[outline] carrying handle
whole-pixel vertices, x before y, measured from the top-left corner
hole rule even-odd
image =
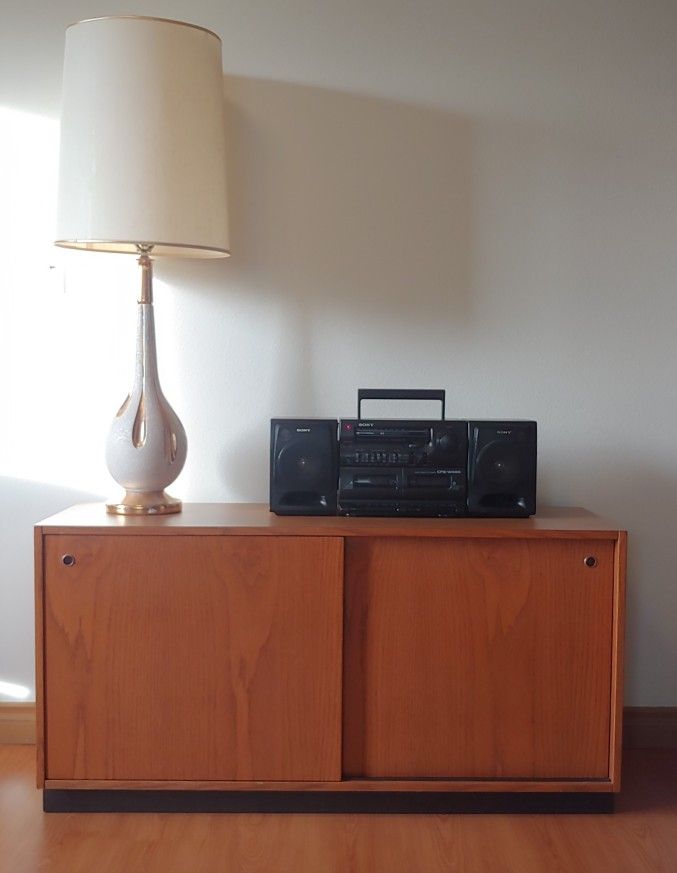
[[[441,402],[441,419],[444,420],[445,416],[445,389],[358,389],[358,407],[357,411],[358,419],[361,420],[361,407],[362,401],[366,399],[425,400],[437,400]]]

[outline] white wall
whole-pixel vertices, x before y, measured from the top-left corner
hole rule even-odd
[[[266,500],[268,425],[271,415],[352,415],[357,386],[447,387],[450,415],[535,417],[539,422],[541,502],[587,506],[630,530],[627,702],[632,705],[677,705],[677,594],[673,521],[677,516],[677,351],[674,340],[677,307],[677,8],[670,2],[489,0],[301,2],[185,1],[128,3],[124,10],[188,19],[215,29],[223,37],[230,138],[232,250],[230,262],[159,263],[156,296],[160,364],[165,390],[189,431],[189,458],[173,491],[187,500]],[[32,686],[31,522],[73,500],[116,493],[103,465],[103,435],[130,382],[136,279],[134,261],[107,255],[61,254],[49,249],[63,29],[72,20],[112,11],[100,2],[27,2],[3,10],[0,44],[0,110],[17,143],[8,158],[7,134],[0,145],[0,314],[3,320],[0,479],[2,569],[0,573],[0,679]]]

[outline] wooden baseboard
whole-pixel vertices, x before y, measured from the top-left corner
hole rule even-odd
[[[36,715],[34,702],[14,703],[0,702],[0,744],[34,744],[36,737]]]
[[[623,746],[630,749],[677,749],[677,707],[626,707],[624,711]]]
[[[623,746],[630,749],[677,749],[677,707],[626,707],[624,711]],[[0,744],[31,744],[35,742],[35,703],[8,703],[0,702]]]

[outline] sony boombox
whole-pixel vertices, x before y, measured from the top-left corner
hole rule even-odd
[[[491,517],[528,517],[536,512],[536,465],[537,427],[535,421],[451,420],[444,419],[445,394],[444,390],[358,390],[358,414],[356,419],[271,419],[270,509],[278,515],[322,515],[430,517],[478,516]],[[443,406],[441,420],[362,419],[361,408],[363,399],[439,400]]]

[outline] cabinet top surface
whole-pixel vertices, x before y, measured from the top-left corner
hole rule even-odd
[[[532,518],[495,519],[467,518],[365,518],[326,516],[276,516],[269,511],[267,504],[251,503],[185,503],[181,513],[164,516],[119,516],[108,514],[103,503],[75,505],[38,523],[36,527],[44,533],[68,533],[183,534],[336,536],[401,536],[466,537],[539,537],[580,535],[589,537],[618,538],[618,526],[582,508],[560,507],[544,507]]]

